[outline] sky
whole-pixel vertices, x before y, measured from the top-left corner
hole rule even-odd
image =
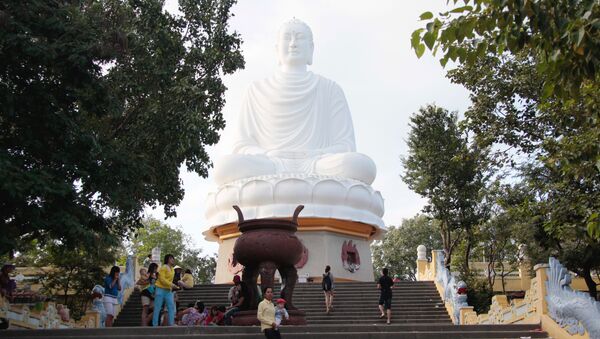
[[[372,157],[377,167],[377,177],[372,186],[381,192],[385,202],[384,221],[386,225],[399,225],[403,219],[411,217],[420,212],[426,202],[406,186],[401,179],[402,168],[400,157],[407,154],[406,139],[410,130],[409,119],[422,105],[433,104],[461,113],[469,106],[468,93],[463,87],[452,84],[444,77],[448,69],[443,69],[436,58],[427,53],[419,60],[410,46],[410,33],[423,25],[418,16],[425,11],[440,12],[445,10],[445,1],[413,1],[381,0],[374,2],[347,0],[240,0],[232,9],[234,16],[230,21],[230,28],[238,32],[243,40],[242,49],[246,64],[244,69],[223,78],[227,87],[226,104],[222,112],[227,124],[221,135],[221,141],[207,150],[213,161],[231,152],[231,135],[245,90],[253,81],[269,77],[277,68],[275,49],[277,31],[282,23],[294,17],[306,22],[312,29],[315,44],[313,62],[309,70],[337,82],[343,88],[352,115],[356,139],[357,151]],[[146,214],[163,220],[171,226],[180,226],[206,254],[217,253],[218,243],[205,241],[201,233],[209,227],[204,216],[204,202],[208,192],[215,188],[211,171],[206,179],[182,167],[180,175],[185,191],[185,197],[177,209],[177,217],[164,220],[163,208],[147,209]],[[177,0],[166,0],[165,8],[171,12],[177,12]]]

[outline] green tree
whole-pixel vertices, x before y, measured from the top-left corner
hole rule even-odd
[[[498,180],[489,186],[487,196],[490,205],[490,209],[487,220],[478,226],[476,235],[477,241],[477,245],[474,252],[480,253],[483,261],[487,263],[486,273],[488,289],[492,293],[496,279],[500,278],[503,291],[506,294],[505,285],[505,280],[506,276],[515,271],[518,267],[519,260],[521,260],[519,248],[520,243],[517,235],[521,233],[523,227],[529,227],[520,222],[519,216],[512,212],[511,207],[521,202],[523,198],[521,191],[507,184],[502,184]]]
[[[130,251],[136,255],[140,260],[150,254],[153,248],[160,247],[162,255],[171,254],[176,258],[177,265],[181,266],[185,269],[189,268],[192,272],[196,283],[209,283],[214,276],[216,269],[216,260],[215,256],[202,256],[201,249],[194,248],[194,244],[189,234],[184,233],[180,227],[172,227],[165,223],[153,218],[147,218],[142,221],[143,228],[138,229],[135,235],[128,246]]]
[[[585,280],[590,294],[593,298],[597,298],[597,285],[592,276],[593,272],[600,269],[600,243],[595,239],[591,238],[587,230],[587,218],[591,204],[597,205],[597,200],[600,195],[600,186],[598,182],[590,183],[583,178],[568,180],[561,171],[560,166],[554,167],[543,165],[537,167],[531,166],[525,170],[526,179],[536,197],[532,205],[537,216],[541,219],[544,232],[551,241],[545,241],[552,246],[548,248],[551,255],[555,256],[570,270],[576,273]]]
[[[185,233],[178,227],[172,228],[167,224],[155,218],[146,218],[142,220],[143,227],[137,230],[131,241],[130,247],[131,251],[141,260],[151,253],[153,248],[160,247],[162,255],[173,254],[179,262],[187,248],[191,243],[191,237]]]
[[[162,204],[167,216],[175,215],[175,207],[185,195],[178,176],[181,164],[205,178],[210,162],[204,146],[215,144],[224,125],[222,114],[225,87],[220,77],[243,67],[239,36],[227,27],[233,0],[179,0],[180,15],[171,14],[163,9],[163,0],[57,1],[35,0],[29,1],[9,0],[0,3],[0,178],[0,217],[3,235],[0,239],[0,253],[10,253],[32,239],[56,239],[66,246],[75,247],[82,242],[93,247],[96,233],[118,237],[139,226],[144,207]]]
[[[201,256],[201,250],[197,249],[189,249],[184,252],[180,265],[185,268],[189,268],[191,270],[194,277],[195,283],[202,284],[207,284],[211,283],[215,275],[216,271],[216,264],[217,260],[216,255],[209,255]]]
[[[57,298],[70,308],[73,318],[78,319],[84,314],[90,301],[89,294],[93,287],[97,284],[101,285],[106,274],[105,268],[113,265],[117,256],[118,248],[112,240],[107,240],[97,235],[95,247],[87,247],[82,244],[75,247],[67,247],[57,242],[49,242],[41,249],[44,255],[40,261],[36,263],[36,267],[44,267],[45,273],[41,280],[43,288],[47,294]]]
[[[582,86],[578,97],[566,100],[553,96],[542,98],[544,75],[538,72],[537,59],[529,54],[523,53],[517,56],[505,55],[499,57],[488,55],[481,58],[474,65],[461,65],[458,69],[448,72],[452,81],[463,85],[471,91],[472,104],[465,114],[465,125],[475,133],[475,139],[481,144],[487,146],[495,145],[497,160],[511,164],[517,177],[513,180],[521,181],[521,190],[527,193],[512,209],[519,209],[519,222],[528,225],[535,231],[529,239],[521,239],[523,244],[535,239],[536,246],[529,246],[531,256],[544,261],[538,254],[557,256],[568,268],[585,278],[591,294],[595,296],[596,286],[591,277],[591,273],[598,265],[597,216],[600,209],[600,173],[596,160],[600,151],[600,130],[596,124],[600,105],[600,91],[599,82],[588,82]]]
[[[491,1],[467,0],[461,5],[455,0],[452,9],[436,17],[430,12],[423,13],[420,19],[428,21],[424,27],[413,32],[411,43],[420,58],[427,47],[435,54],[440,50],[444,53],[440,63],[445,66],[448,60],[457,61],[463,68],[478,67],[485,74],[494,76],[489,69],[479,67],[482,59],[500,58],[503,64],[507,58],[530,59],[530,73],[533,77],[532,82],[538,82],[540,87],[528,93],[515,86],[511,90],[531,99],[531,111],[516,110],[528,114],[533,112],[534,116],[527,116],[524,123],[510,118],[516,116],[510,111],[498,110],[507,115],[506,119],[501,116],[499,122],[489,121],[491,127],[504,125],[505,132],[516,122],[519,127],[526,127],[511,133],[502,133],[501,138],[511,135],[520,136],[527,141],[536,139],[545,143],[546,165],[552,167],[560,162],[560,170],[565,178],[565,182],[581,176],[592,177],[591,172],[600,172],[600,147],[597,141],[600,137],[600,113],[598,102],[600,78],[597,72],[600,66],[600,4],[594,0],[571,1],[565,0],[517,1]],[[586,220],[588,233],[596,239],[600,239],[600,208],[588,209]],[[512,77],[510,73],[495,73],[499,77]],[[520,102],[521,95],[508,95]],[[524,78],[520,79],[513,77],[519,81],[532,83]],[[497,114],[490,114],[485,117],[496,118]],[[548,122],[552,126],[547,129],[543,128]],[[490,95],[490,104],[496,99]],[[539,118],[536,112],[542,112]]]
[[[441,248],[442,244],[439,234],[439,227],[436,223],[436,221],[425,215],[418,215],[409,219],[403,219],[402,224],[398,227],[390,226],[382,240],[372,245],[373,260],[375,272],[379,272],[386,266],[393,274],[397,274],[408,280],[416,280],[416,250],[418,245],[425,245],[428,251]]]
[[[545,78],[546,93],[556,93],[568,98],[578,91],[584,81],[596,79],[596,73],[600,66],[600,4],[595,0],[572,1],[568,0],[551,0],[529,1],[514,0],[502,1],[478,0],[464,0],[460,5],[458,0],[453,0],[452,8],[436,17],[430,12],[422,13],[420,19],[427,21],[424,27],[413,32],[411,42],[419,58],[427,48],[435,53],[441,50],[443,54],[441,62],[444,66],[449,60],[457,61],[461,64],[473,64],[481,57],[487,54],[501,55],[505,50],[514,55],[530,50],[538,60],[537,69]]]
[[[489,166],[488,151],[469,141],[467,135],[459,129],[457,115],[439,107],[430,105],[420,109],[418,113],[411,116],[411,129],[407,142],[409,149],[408,156],[402,159],[404,170],[402,180],[414,191],[429,200],[423,211],[438,220],[446,260],[445,265],[449,266],[452,259],[452,252],[459,242],[464,238],[466,246],[462,267],[467,274],[469,268],[468,263],[471,247],[474,243],[473,228],[479,223],[482,216],[480,205],[486,181],[490,174],[487,170]],[[455,232],[462,232],[461,236],[457,236]]]

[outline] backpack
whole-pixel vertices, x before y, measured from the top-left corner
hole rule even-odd
[[[330,291],[332,288],[332,283],[331,278],[329,274],[323,274],[322,285],[323,290],[328,291]]]

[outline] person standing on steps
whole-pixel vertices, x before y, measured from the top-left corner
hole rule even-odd
[[[174,256],[168,253],[164,258],[164,265],[158,270],[158,278],[155,284],[155,297],[154,304],[155,304],[152,323],[153,326],[158,326],[159,322],[160,310],[161,312],[164,303],[166,303],[168,316],[168,325],[173,326],[174,324],[176,307],[172,290],[179,288],[173,283],[174,273],[175,273],[173,268],[175,261]]]
[[[333,309],[332,305],[334,293],[334,279],[329,264],[325,268],[325,272],[322,279],[322,288],[324,292],[325,300],[326,313],[329,314]]]
[[[393,280],[389,276],[389,272],[387,268],[383,268],[382,272],[382,276],[378,279],[377,287],[380,291],[379,305],[379,309],[381,313],[380,318],[382,319],[387,315],[387,324],[391,324],[391,311],[392,293],[392,289],[394,284]]]
[[[103,299],[104,306],[106,313],[105,327],[112,327],[115,313],[114,309],[114,305],[118,305],[118,294],[121,289],[120,278],[120,268],[117,266],[113,266],[110,271],[109,275],[106,276],[104,280],[104,289],[105,291]]]
[[[156,288],[155,283],[157,279],[157,275],[158,265],[155,263],[151,263],[148,267],[148,271],[145,277],[141,277],[137,284],[144,286],[141,292],[142,312],[142,326],[150,326],[153,315],[153,302]]]
[[[273,291],[272,287],[265,287],[263,291],[263,295],[264,299],[259,303],[257,313],[257,317],[261,325],[261,330],[265,335],[266,339],[281,339],[281,336],[276,324],[275,315],[276,311],[275,306],[272,301],[273,295]]]

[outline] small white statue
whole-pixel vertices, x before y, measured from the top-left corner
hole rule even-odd
[[[220,185],[246,178],[285,173],[293,173],[354,179],[370,185],[376,177],[376,168],[374,163],[368,156],[356,152],[354,130],[349,108],[342,90],[335,82],[308,71],[306,66],[311,65],[314,47],[311,29],[303,22],[295,18],[280,27],[276,48],[279,62],[279,69],[272,77],[252,83],[246,95],[239,118],[239,127],[234,145],[233,154],[227,156],[216,164],[214,175],[216,183]]]

